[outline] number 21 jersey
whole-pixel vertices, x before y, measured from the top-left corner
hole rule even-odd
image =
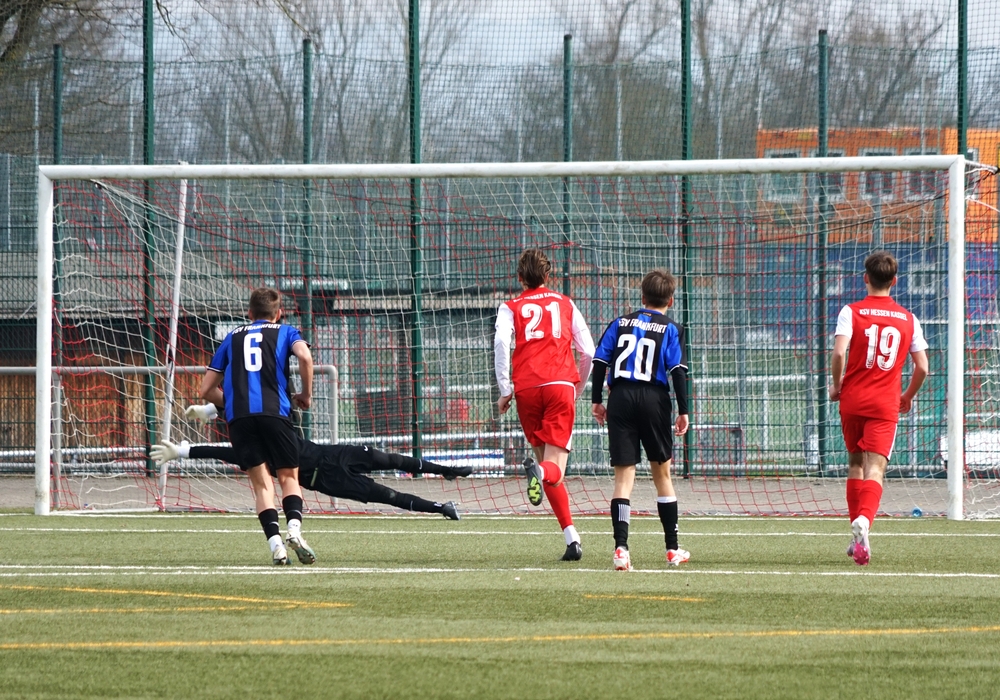
[[[841,414],[881,419],[898,422],[900,397],[902,393],[902,375],[908,354],[927,349],[928,345],[916,317],[888,296],[868,296],[864,300],[844,306],[839,315],[835,335],[848,337],[850,341],[846,370],[842,386],[840,405]]]
[[[291,412],[291,404],[288,396],[289,364],[292,345],[297,342],[305,342],[298,330],[292,326],[264,321],[260,321],[238,327],[228,334],[210,362],[209,369],[224,375],[223,384],[226,419],[229,423],[246,416],[261,415],[288,418]]]
[[[524,291],[520,296],[501,305],[498,312],[495,341],[495,366],[501,395],[509,395],[512,390],[520,390],[555,383],[577,385],[588,378],[594,350],[591,335],[582,315],[570,298],[544,287]],[[512,333],[515,339],[512,361],[513,377],[508,377],[508,347]],[[573,353],[574,347],[581,355],[578,363]],[[581,377],[581,364],[587,375]]]

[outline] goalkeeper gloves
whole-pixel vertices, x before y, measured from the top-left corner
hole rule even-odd
[[[183,458],[188,458],[190,453],[190,444],[186,441],[176,444],[168,440],[163,440],[162,442],[151,446],[150,451],[150,455],[157,465],[161,465],[167,462]]]
[[[210,403],[202,405],[191,405],[186,408],[184,412],[185,417],[191,420],[197,420],[204,423],[208,423],[218,417],[218,408],[213,404]]]

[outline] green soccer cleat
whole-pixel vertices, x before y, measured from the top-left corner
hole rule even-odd
[[[542,487],[541,470],[531,457],[522,462],[528,479],[526,493],[530,504],[537,507],[542,501],[542,495],[543,491]]]

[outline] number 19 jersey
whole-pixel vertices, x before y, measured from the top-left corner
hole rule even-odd
[[[288,394],[289,366],[292,345],[297,342],[305,342],[297,328],[283,324],[261,321],[238,327],[228,334],[211,360],[208,368],[223,375],[223,391],[226,403],[225,410],[227,423],[253,414],[289,418],[291,411],[291,405]]]
[[[919,322],[915,316],[888,296],[868,296],[864,300],[844,306],[839,315],[835,335],[848,337],[850,341],[845,375],[843,381],[840,402],[840,413],[844,415],[874,418],[898,422],[900,397],[902,393],[902,374],[908,353],[924,350],[928,347]]]

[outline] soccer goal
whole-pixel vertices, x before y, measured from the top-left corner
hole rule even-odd
[[[683,511],[739,514],[841,514],[846,464],[836,407],[826,396],[828,355],[838,309],[863,295],[862,261],[872,249],[889,248],[901,262],[896,298],[920,318],[930,343],[931,375],[900,427],[883,502],[884,512],[985,516],[1000,512],[997,451],[966,462],[962,451],[966,423],[980,446],[1000,429],[995,207],[985,206],[996,183],[986,171],[958,156],[884,157],[510,164],[42,166],[39,174],[35,469],[36,511],[88,509],[249,510],[253,504],[248,484],[237,467],[184,460],[159,470],[148,457],[150,444],[164,438],[211,444],[227,440],[224,424],[204,426],[183,419],[183,406],[196,401],[200,372],[227,331],[243,321],[250,289],[266,284],[282,290],[286,315],[312,344],[317,363],[316,404],[299,419],[304,436],[317,442],[356,442],[476,469],[472,478],[455,480],[395,474],[379,476],[396,488],[459,503],[465,512],[532,513],[523,495],[520,464],[528,451],[515,417],[496,415],[492,354],[493,325],[498,304],[520,292],[514,269],[524,247],[544,248],[555,265],[550,286],[573,296],[597,338],[612,319],[639,304],[638,281],[651,268],[666,267],[680,279],[673,316],[684,325],[693,396],[692,431],[676,443],[675,470]],[[605,433],[593,423],[585,395],[580,400],[568,481],[575,511],[604,512],[612,484]],[[318,511],[369,511],[364,504],[315,496],[306,505]],[[638,509],[651,482],[647,477],[635,494]]]

